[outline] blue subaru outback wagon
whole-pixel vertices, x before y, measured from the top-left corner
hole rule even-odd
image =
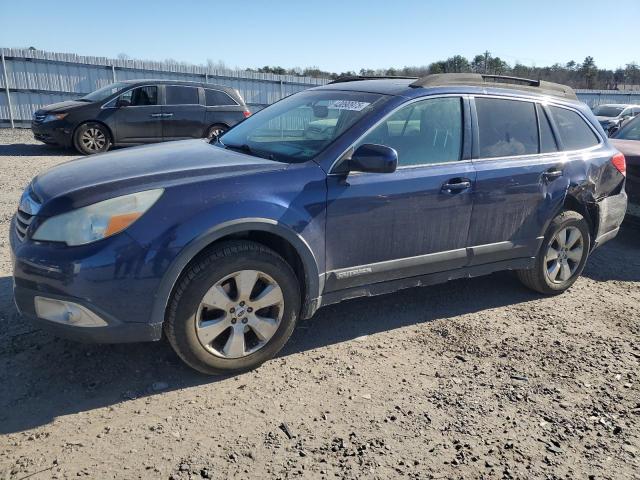
[[[474,74],[445,74],[416,79],[348,79],[295,94],[251,116],[215,141],[189,140],[123,150],[65,163],[36,176],[24,192],[11,229],[16,305],[26,317],[62,336],[97,342],[130,342],[160,340],[164,334],[180,357],[197,371],[213,374],[253,368],[276,354],[290,336],[298,319],[311,317],[318,308],[348,298],[378,294],[502,270],[514,270],[526,286],[544,294],[557,294],[569,288],[580,274],[591,251],[616,235],[626,210],[625,157],[612,147],[593,114],[568,87],[532,80]]]

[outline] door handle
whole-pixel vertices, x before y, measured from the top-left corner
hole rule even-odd
[[[163,114],[161,113],[157,113],[153,114],[148,115],[152,118],[158,118],[163,116]]]
[[[442,185],[441,189],[442,191],[451,193],[455,192],[459,192],[471,188],[471,181],[463,178],[464,179],[451,179]]]
[[[544,179],[548,181],[552,181],[562,176],[563,175],[563,171],[561,170],[557,170],[551,169],[546,171],[545,171],[542,175]]]
[[[175,114],[171,113],[165,113],[161,115],[164,116],[162,117],[169,118],[171,117]]]

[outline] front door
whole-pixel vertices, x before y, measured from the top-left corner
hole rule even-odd
[[[398,154],[398,169],[393,173],[351,173],[347,176],[337,174],[329,175],[326,239],[327,274],[325,291],[329,291],[387,280],[419,275],[463,267],[467,262],[467,238],[472,208],[472,194],[475,181],[475,171],[467,155],[470,151],[470,137],[464,134],[464,100],[459,97],[438,97],[410,103],[389,116],[355,144],[382,144],[394,148]]]
[[[158,86],[141,86],[128,91],[119,96],[115,104],[117,108],[113,116],[115,125],[116,143],[143,143],[158,142],[162,140],[162,112],[158,100]]]
[[[205,107],[200,101],[199,87],[174,85],[165,85],[165,103],[162,109],[162,117],[163,139],[166,141],[193,138],[200,138],[204,136],[205,130]]]
[[[557,144],[545,109],[533,102],[485,97],[476,97],[475,102],[476,148],[474,163],[477,173],[475,197],[469,235],[469,242],[473,255],[471,264],[475,265],[517,258],[533,257],[537,253],[545,227],[562,205],[568,185],[568,175],[564,174],[565,165]]]

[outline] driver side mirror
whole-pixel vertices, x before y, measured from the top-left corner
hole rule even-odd
[[[363,144],[354,151],[350,159],[345,162],[345,171],[352,171],[376,173],[392,173],[396,171],[398,160],[398,155],[395,149],[383,145],[373,144]]]
[[[121,97],[117,99],[115,104],[116,108],[118,108],[130,106],[130,101]]]

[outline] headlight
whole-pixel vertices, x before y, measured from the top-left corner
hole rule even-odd
[[[108,237],[124,230],[140,217],[156,202],[163,192],[163,189],[155,189],[122,196],[103,201],[62,214],[50,218],[44,221],[32,237],[35,240],[63,242],[70,246],[87,244]]]
[[[57,114],[47,114],[43,121],[43,123],[57,120],[61,120],[65,118],[68,114],[69,113],[59,113]]]

